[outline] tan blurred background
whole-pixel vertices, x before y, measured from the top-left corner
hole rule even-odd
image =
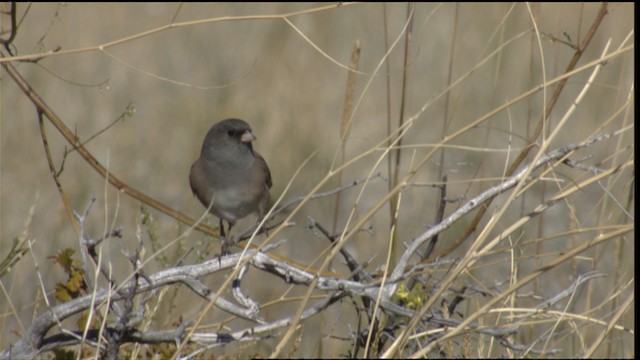
[[[36,63],[13,63],[29,83],[79,137],[85,140],[111,123],[133,102],[136,113],[90,142],[86,147],[121,181],[196,219],[204,211],[189,190],[188,170],[198,156],[204,135],[212,124],[229,116],[248,120],[258,138],[254,146],[268,161],[274,179],[273,197],[279,196],[291,180],[285,200],[307,193],[329,170],[340,143],[340,127],[349,59],[356,40],[362,48],[355,98],[363,97],[355,113],[347,146],[347,160],[379,143],[387,134],[387,95],[395,128],[401,96],[404,37],[389,55],[389,67],[382,66],[366,89],[366,85],[385,53],[384,10],[382,4],[343,5],[288,18],[326,57],[283,20],[272,18],[222,21],[167,29],[105,49],[45,58]],[[402,175],[414,159],[421,157],[442,138],[449,67],[454,82],[507,41],[502,51],[451,90],[447,111],[449,134],[539,84],[543,78],[539,47],[526,4],[417,4],[415,13],[405,114],[412,117],[431,99],[435,99],[418,118],[402,143],[419,146],[403,151]],[[34,240],[33,252],[47,292],[65,275],[46,258],[62,248],[79,246],[47,166],[34,107],[3,69],[0,85],[1,104],[0,249],[4,253],[14,239],[24,234]],[[20,16],[28,9],[14,43],[18,55],[98,46],[174,22],[251,15],[273,15],[326,6],[318,4],[130,4],[19,3]],[[438,182],[440,173],[450,174],[450,197],[472,196],[494,184],[521,147],[544,108],[541,92],[505,110],[451,144],[503,150],[488,152],[448,149],[442,163],[438,154],[418,172],[415,182]],[[87,222],[88,235],[97,239],[110,224],[123,227],[124,238],[104,244],[105,256],[115,263],[118,277],[131,271],[120,255],[120,247],[134,248],[136,227],[141,220],[140,204],[109,186],[74,152],[67,157],[61,180],[75,211],[83,212],[92,195],[98,197]],[[551,148],[583,140],[603,123],[626,99],[633,80],[633,56],[632,52],[607,64],[574,116],[571,131],[563,132]],[[549,35],[541,40],[547,80],[563,72],[574,50],[550,37],[580,42],[600,4],[530,4],[540,32]],[[297,226],[282,233],[281,238],[289,240],[278,252],[307,264],[328,245],[326,240],[305,229],[308,215],[332,229],[336,196],[313,201],[294,217]],[[433,224],[438,191],[430,187],[410,187],[404,192],[397,237],[405,243]],[[30,253],[2,281],[26,328],[35,312],[34,301],[42,296]],[[633,4],[610,4],[610,11],[580,64],[596,59],[610,38],[615,49],[634,28]],[[387,249],[389,209],[385,207],[369,222],[372,232],[363,232],[346,246],[363,262],[376,254],[372,268],[384,263]],[[406,19],[407,4],[387,4],[386,13],[388,45],[400,35]],[[557,122],[587,80],[588,72],[573,77],[549,121]],[[0,349],[15,341],[20,326],[3,297]],[[161,244],[178,237],[187,227],[152,210]],[[387,181],[377,178],[367,187],[355,213],[362,214],[387,193]],[[342,175],[343,183],[366,177],[382,153],[378,151],[348,168]],[[596,192],[576,201],[583,226],[597,225],[598,217],[588,211],[603,195]],[[269,277],[267,282],[243,283],[257,299],[272,299],[280,294],[272,289],[280,281]],[[570,227],[564,207],[551,210],[544,225],[551,234]],[[164,254],[171,259],[185,247],[206,248],[206,236],[196,232]],[[344,225],[360,187],[343,192],[337,229]],[[47,132],[55,163],[59,164],[66,144],[47,121]],[[317,356],[321,336],[306,340],[297,356]],[[599,145],[583,155],[592,155],[597,163],[611,154],[614,142]],[[568,285],[569,272],[562,283],[541,285],[550,295]],[[522,201],[522,213],[530,211],[545,195]],[[343,342],[340,346],[324,348],[323,356],[338,356],[344,353]],[[342,314],[336,309],[323,320],[329,329]],[[461,226],[441,235],[443,244],[457,236]],[[633,147],[633,136],[629,131],[616,140]],[[477,183],[467,190],[473,177],[494,179]],[[173,323],[181,313],[177,311],[161,323]],[[291,177],[309,156],[310,160],[295,179]],[[338,180],[331,180],[322,190],[335,189]],[[8,30],[8,16],[2,15],[2,31]],[[386,158],[377,169],[387,176]],[[151,262],[148,272],[160,269],[162,264]],[[318,318],[306,322],[310,333]],[[273,310],[273,317],[286,314],[286,310]],[[485,275],[490,277],[500,268],[490,268]],[[619,130],[620,121],[605,130]],[[621,179],[621,193],[630,181]],[[630,252],[624,262],[633,268]],[[188,319],[198,308],[183,313]],[[258,350],[268,354],[268,344]],[[387,75],[390,80],[390,96],[387,91]],[[519,217],[515,212],[505,222]],[[253,224],[253,218],[238,226]],[[217,253],[217,242],[209,251]],[[455,42],[452,33],[457,20]]]

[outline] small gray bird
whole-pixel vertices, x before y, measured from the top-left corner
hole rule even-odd
[[[191,167],[189,179],[191,188],[193,192],[204,206],[220,219],[219,227],[221,236],[222,248],[222,255],[229,255],[229,244],[226,237],[237,220],[245,217],[252,213],[257,213],[259,220],[263,218],[268,207],[270,195],[269,190],[272,186],[271,172],[262,156],[253,150],[252,141],[256,140],[248,123],[239,119],[226,119],[212,126],[205,137],[200,156]],[[229,225],[226,234],[223,223],[223,219],[227,221]]]

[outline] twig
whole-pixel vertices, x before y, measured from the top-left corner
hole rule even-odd
[[[371,276],[368,272],[364,271],[362,267],[357,261],[348,251],[341,247],[340,252],[344,258],[348,267],[353,274],[353,278],[357,281],[361,281],[365,283],[369,283],[373,282],[373,278]],[[308,217],[309,221],[307,227],[311,229],[316,228],[333,244],[340,235],[332,235],[319,223],[311,217]]]
[[[356,180],[350,183],[325,192],[321,192],[313,194],[309,199],[315,199],[324,197],[332,195],[345,190],[359,185],[377,178],[383,178],[380,171],[372,176]],[[290,207],[304,200],[307,196],[299,196],[289,201],[273,211],[272,217]]]
[[[594,143],[609,138],[608,134],[602,133],[594,136],[583,142],[568,145],[555,150],[541,157],[535,164],[531,164],[524,167],[515,174],[498,185],[488,189],[464,204],[440,223],[432,227],[428,230],[414,239],[409,245],[403,254],[392,274],[391,278],[394,279],[401,276],[410,259],[419,247],[436,234],[441,232],[448,228],[463,216],[480,206],[488,199],[492,198],[516,186],[519,182],[530,180],[522,178],[524,174],[528,173],[530,168],[536,169],[543,165],[555,160],[560,159],[572,152],[578,149],[589,146]]]
[[[45,115],[61,134],[69,144],[75,147],[78,152],[89,165],[118,190],[144,203],[177,220],[212,236],[219,236],[218,231],[195,220],[149,196],[129,186],[111,173],[80,143],[80,139],[65,124],[62,120],[44,101],[30,85],[20,74],[10,62],[4,61],[7,58],[0,52],[0,63],[34,105],[38,111]]]
[[[11,21],[11,28],[9,38],[5,39],[0,38],[0,42],[10,54],[13,55],[13,53],[10,46],[15,38],[17,34],[17,27],[16,16],[17,10],[16,6],[17,2],[15,1],[11,1],[10,17]]]
[[[240,286],[242,278],[249,268],[249,264],[247,264],[242,267],[232,285],[232,293],[237,302],[244,306],[248,312],[249,316],[254,319],[259,319],[264,324],[264,320],[259,317],[259,305],[253,300],[242,292]]]
[[[119,295],[123,298],[124,303],[123,310],[117,314],[117,319],[113,327],[108,327],[104,335],[106,339],[107,343],[101,356],[114,360],[118,358],[118,352],[120,347],[124,341],[125,334],[130,331],[129,324],[133,310],[134,298],[138,290],[140,275],[141,253],[143,248],[142,243],[142,239],[138,231],[138,245],[133,255],[125,254],[132,265],[134,276],[130,286],[125,287],[118,291]],[[145,281],[149,281],[147,277]]]

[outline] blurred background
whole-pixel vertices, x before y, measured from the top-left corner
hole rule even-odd
[[[16,55],[90,48],[76,53],[46,57],[35,63],[13,63],[33,88],[81,139],[86,140],[130,110],[129,115],[85,145],[117,178],[163,203],[196,219],[205,211],[191,193],[188,181],[189,167],[198,156],[205,133],[217,121],[234,116],[249,122],[258,138],[253,147],[266,158],[273,175],[272,197],[287,200],[308,193],[330,170],[341,146],[340,133],[350,58],[356,41],[362,46],[354,95],[354,113],[345,149],[346,161],[369,151],[386,138],[390,113],[392,130],[397,127],[404,90],[404,116],[416,118],[402,142],[401,178],[441,139],[531,89],[562,74],[575,51],[570,45],[582,42],[601,4],[416,4],[412,29],[406,83],[403,79],[407,4],[218,3],[214,4],[139,3],[131,4],[21,3],[17,6],[21,24],[13,48]],[[66,274],[47,257],[66,247],[77,249],[79,244],[47,165],[35,108],[3,69],[1,81],[0,251],[4,254],[17,237],[33,239],[32,251],[2,278],[0,349],[17,340],[19,334],[43,308],[41,282],[51,297],[56,281],[63,281]],[[396,255],[401,254],[402,246],[434,224],[439,191],[430,186],[447,173],[450,183],[448,196],[469,198],[498,183],[506,168],[526,144],[552,92],[551,88],[518,102],[451,142],[421,167],[403,193],[398,219]],[[388,191],[388,166],[382,150],[375,150],[323,185],[324,192],[381,171],[365,188],[361,186],[310,202],[294,216],[295,225],[279,235],[288,241],[275,252],[309,265],[330,244],[324,237],[304,227],[310,217],[336,232],[342,231],[353,208],[357,217],[369,211]],[[67,156],[60,179],[74,210],[83,212],[93,195],[97,198],[84,228],[90,237],[99,239],[110,226],[123,227],[124,238],[106,241],[104,251],[119,279],[132,271],[119,251],[136,247],[135,233],[142,220],[141,204],[111,187],[74,151]],[[634,59],[632,50],[606,64],[566,128],[549,148],[579,142],[601,128],[611,133],[632,124],[633,107],[607,122],[633,92]],[[621,213],[612,204],[603,209],[603,192],[591,187],[569,205],[556,205],[542,220],[524,226],[519,242],[576,228],[617,223]],[[536,290],[549,296],[565,288],[579,272],[595,269],[608,274],[625,268],[622,284],[633,277],[633,251],[623,251],[619,259],[607,258],[599,247],[592,259],[557,268]],[[349,329],[336,322],[353,316],[337,306],[323,316],[303,322],[310,335],[316,325],[327,332],[305,338],[294,356],[339,356],[346,353],[349,343],[322,337],[330,333],[348,337]],[[634,33],[633,4],[609,4],[609,11],[578,66],[597,59],[610,39],[612,52]],[[389,240],[389,208],[385,205],[346,246],[361,262],[373,258],[372,271],[385,263]],[[215,256],[219,242],[195,231],[162,254],[169,262],[153,261],[148,264],[147,274],[170,265],[190,246],[197,249],[185,262],[191,263]],[[615,156],[633,157],[634,135],[628,130],[581,153],[593,165],[609,165]],[[243,284],[249,294],[262,303],[278,298],[286,288],[276,278],[252,273]],[[180,305],[193,296],[186,289],[176,290],[168,317],[157,319],[157,328],[169,327],[180,318],[191,319],[202,308]],[[549,119],[550,131],[577,97],[591,70],[572,77]],[[152,209],[156,239],[161,246],[180,236],[188,227]],[[506,227],[553,193],[539,185],[504,220]],[[473,274],[489,283],[511,267],[502,252]],[[44,121],[54,162],[60,166],[67,145],[48,121]],[[95,47],[174,23],[218,18],[222,21],[187,24],[138,37],[96,52]],[[608,188],[616,197],[629,195],[634,171],[625,171]],[[592,299],[598,304],[618,286],[610,277],[594,281],[602,293]],[[536,254],[563,251],[574,238],[542,243]],[[633,357],[633,344],[621,334],[614,356]],[[441,246],[458,237],[470,217],[441,235]],[[522,257],[523,273],[538,267],[544,257]],[[290,306],[264,310],[269,319],[289,314]],[[265,356],[276,342],[263,341],[252,350]],[[276,15],[305,11],[288,19],[295,28]],[[237,224],[238,231],[254,224],[254,217]],[[8,15],[2,14],[3,39],[9,26]],[[569,182],[582,172],[566,169]],[[339,261],[334,261],[335,271],[349,273]],[[444,214],[451,214],[460,203],[451,203]],[[210,321],[225,317],[216,309]],[[542,38],[532,32],[534,18]],[[455,260],[465,246],[447,256]],[[213,287],[222,279],[204,279]],[[289,296],[301,295],[305,288],[295,289]],[[219,354],[235,352],[227,348],[214,350]],[[624,326],[635,328],[631,315]],[[559,356],[577,355],[568,349]]]

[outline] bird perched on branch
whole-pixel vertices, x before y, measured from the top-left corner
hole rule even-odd
[[[249,124],[241,119],[226,119],[213,125],[206,135],[202,147],[200,157],[192,165],[189,177],[191,189],[200,201],[209,211],[220,219],[219,227],[221,236],[221,250],[223,256],[229,253],[229,234],[236,221],[253,213],[257,213],[259,221],[263,218],[268,208],[272,183],[270,171],[265,161],[261,155],[253,150],[252,143],[256,139]],[[230,225],[225,233],[223,219]]]

